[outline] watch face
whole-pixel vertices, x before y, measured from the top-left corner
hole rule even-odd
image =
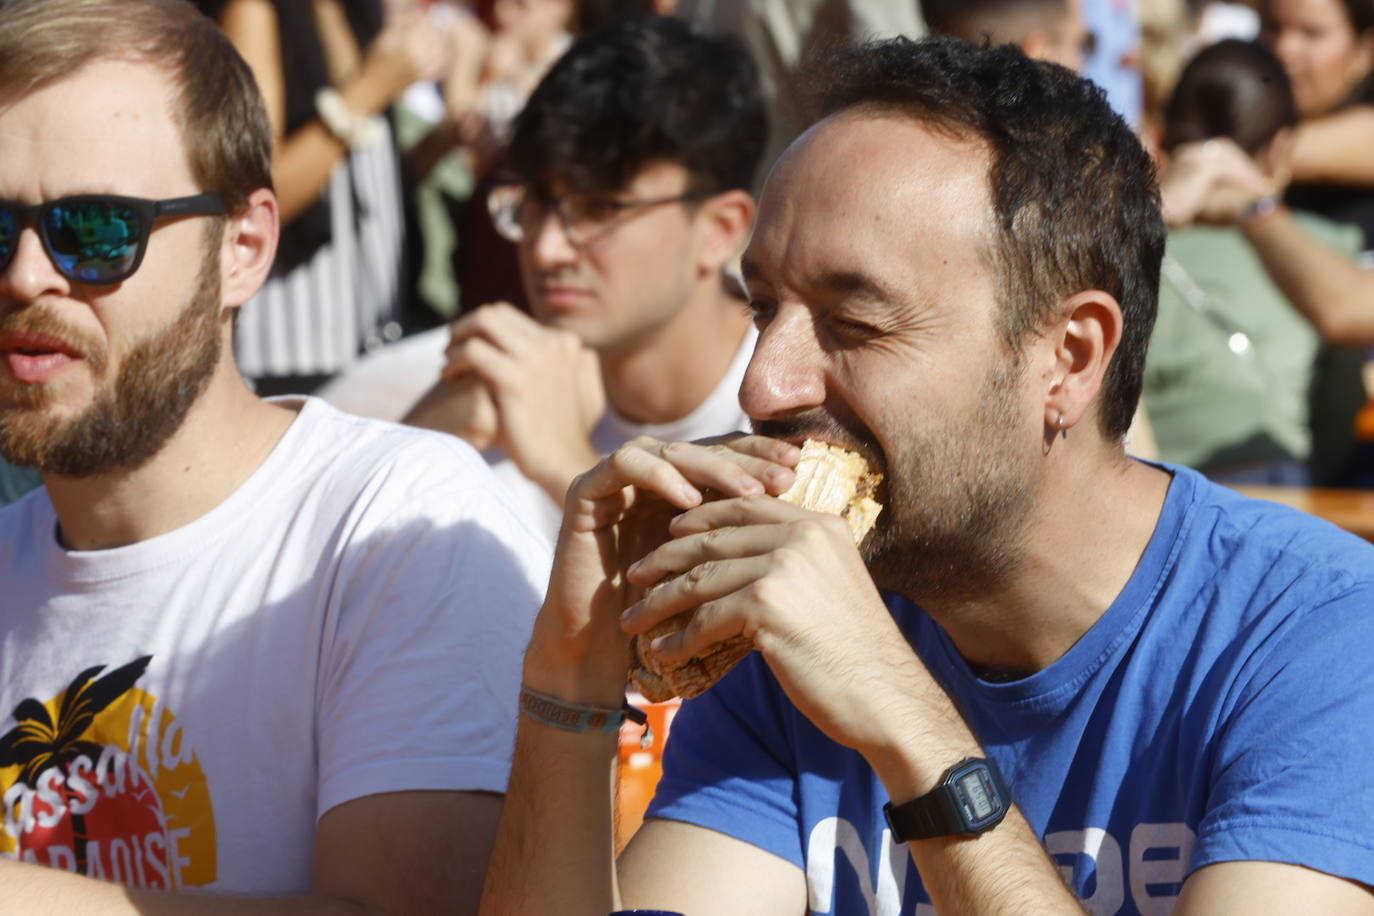
[[[967,829],[975,831],[1000,819],[1005,812],[1006,804],[987,766],[980,762],[969,765],[967,770],[954,774],[949,784]]]

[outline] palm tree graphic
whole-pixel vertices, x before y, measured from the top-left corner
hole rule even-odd
[[[89,668],[78,674],[65,691],[56,722],[52,721],[46,706],[34,698],[25,698],[14,710],[15,728],[0,737],[0,769],[21,765],[20,782],[36,790],[40,775],[53,766],[63,768],[83,754],[93,761],[98,759],[103,749],[101,745],[83,738],[96,716],[131,688],[150,663],[152,656],[148,655],[95,679],[106,666],[100,665]],[[87,829],[84,815],[71,810],[74,854],[78,873],[87,874]]]

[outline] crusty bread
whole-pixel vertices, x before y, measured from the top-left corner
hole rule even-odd
[[[794,483],[780,498],[803,508],[841,515],[848,521],[856,543],[861,542],[876,522],[882,506],[872,497],[882,479],[859,454],[816,440],[807,440],[803,445]],[[632,642],[631,680],[650,702],[660,702],[675,696],[690,698],[702,693],[721,678],[753,649],[751,640],[737,636],[715,645],[699,655],[673,665],[662,664],[647,651],[650,640],[683,629],[691,617],[691,611],[670,617]]]

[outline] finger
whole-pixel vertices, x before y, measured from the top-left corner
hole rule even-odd
[[[655,452],[648,450],[659,444],[642,436],[623,445],[588,471],[578,476],[569,492],[569,501],[600,501],[621,494],[628,487],[638,488],[660,497],[677,508],[688,509],[702,502],[702,494],[678,468]]]
[[[760,584],[757,579],[729,594],[701,605],[692,612],[685,627],[678,631],[657,637],[649,642],[649,651],[662,662],[672,664],[704,654],[715,645],[737,636],[753,637],[754,621],[759,603],[756,594]]]
[[[445,369],[446,375],[456,376],[470,373],[478,376],[495,390],[507,389],[518,382],[522,374],[519,360],[481,337],[469,339],[456,347],[450,347],[450,360]]]
[[[682,574],[662,583],[624,611],[621,618],[622,628],[632,636],[645,633],[664,621],[731,594],[764,576],[772,566],[772,558],[764,553],[741,558],[706,561],[692,567]]]
[[[757,496],[713,501],[682,514],[671,523],[670,532],[678,539],[699,533],[725,528],[780,524],[808,520],[835,520],[848,527],[840,517],[808,510],[770,496]]]
[[[517,355],[529,350],[543,328],[531,318],[508,303],[498,302],[482,306],[451,326],[451,341],[455,343],[478,337],[484,338],[496,345]]]
[[[668,541],[632,564],[627,571],[628,581],[637,586],[647,588],[673,576],[692,581],[701,575],[701,567],[709,562],[758,556],[780,547],[787,535],[784,526],[751,524],[743,527],[720,527]]]

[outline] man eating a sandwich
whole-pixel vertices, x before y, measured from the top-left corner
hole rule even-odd
[[[835,53],[815,76],[821,118],[774,166],[743,267],[760,336],[740,392],[756,434],[707,445],[635,440],[577,479],[568,497],[549,590],[527,654],[513,778],[483,898],[483,914],[606,913],[622,905],[698,914],[881,914],[1374,912],[1374,794],[1369,792],[1374,667],[1348,657],[1374,636],[1374,547],[1317,520],[1216,487],[1191,470],[1132,460],[1122,443],[1137,401],[1155,306],[1164,234],[1150,159],[1098,90],[1057,65],[1031,62],[1014,49],[900,39]],[[678,715],[650,817],[617,862],[612,860],[612,767],[631,650],[670,669],[740,639],[754,650]],[[876,527],[857,545],[848,520],[779,498],[803,475],[806,439],[845,448],[883,474]]]

